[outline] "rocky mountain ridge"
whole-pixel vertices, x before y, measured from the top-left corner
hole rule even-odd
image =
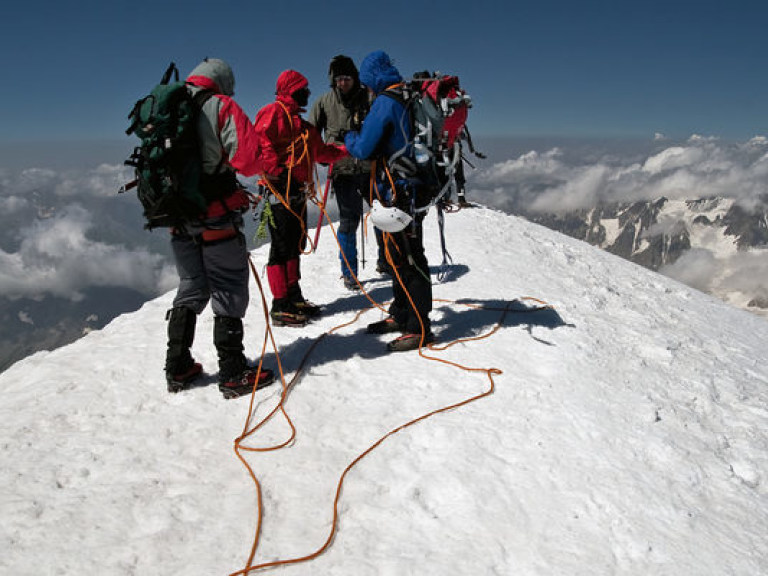
[[[768,204],[750,210],[730,199],[716,198],[685,200],[671,200],[662,197],[657,200],[599,206],[557,214],[549,213],[545,214],[522,210],[519,213],[527,219],[594,245],[650,269],[667,273],[685,256],[693,251],[708,253],[711,257],[724,263],[725,270],[720,280],[727,278],[728,260],[743,254],[763,255],[768,259]],[[768,295],[764,286],[737,298],[725,293],[729,286],[718,288],[718,279],[714,277],[710,292],[759,313],[768,315]]]

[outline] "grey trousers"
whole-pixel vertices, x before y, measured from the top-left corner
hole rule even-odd
[[[177,234],[172,237],[172,248],[180,281],[177,293],[173,303],[173,307],[186,307],[200,315],[210,299],[214,315],[240,318],[244,318],[249,300],[248,283],[249,279],[248,255],[245,238],[241,232],[232,238],[207,244],[186,234]]]

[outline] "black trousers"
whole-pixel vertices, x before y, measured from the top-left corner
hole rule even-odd
[[[283,264],[299,257],[302,252],[306,247],[307,239],[306,233],[307,227],[306,200],[303,196],[299,199],[290,199],[290,210],[281,203],[271,205],[274,222],[274,227],[270,221],[269,228],[271,241],[268,265]]]
[[[431,326],[429,316],[432,309],[432,290],[429,266],[424,249],[422,223],[425,215],[421,214],[415,218],[414,223],[401,232],[392,234],[385,233],[385,239],[397,273],[393,275],[392,284],[394,299],[390,307],[389,312],[397,322],[404,325],[407,333],[420,333],[422,323],[426,332],[430,331]],[[403,284],[397,279],[398,274]]]

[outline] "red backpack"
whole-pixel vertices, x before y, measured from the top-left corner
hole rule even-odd
[[[468,115],[468,111],[471,106],[471,99],[459,85],[459,79],[455,76],[440,76],[422,81],[421,86],[422,100],[426,95],[430,100],[432,105],[439,109],[440,115],[434,115],[429,117],[430,122],[439,117],[442,121],[442,125],[436,127],[439,132],[439,140],[438,147],[444,149],[450,148],[462,137]]]

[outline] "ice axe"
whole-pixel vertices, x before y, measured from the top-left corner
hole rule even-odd
[[[325,188],[323,194],[322,202],[317,224],[315,237],[313,244],[313,251],[315,251],[317,247],[321,228],[325,212],[325,208],[332,178],[333,164],[331,164],[328,170]]]

